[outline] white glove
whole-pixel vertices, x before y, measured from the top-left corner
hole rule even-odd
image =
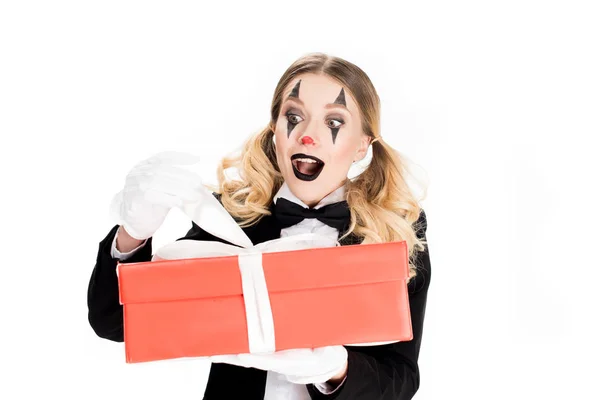
[[[153,236],[162,224],[173,207],[181,207],[184,202],[194,202],[199,200],[201,195],[199,190],[202,186],[202,180],[196,173],[173,166],[177,164],[184,165],[194,164],[199,161],[199,157],[185,153],[177,152],[163,152],[139,163],[129,172],[126,178],[124,188],[114,196],[110,208],[111,214],[118,224],[123,226],[129,235],[138,240],[143,240]]]
[[[347,366],[347,350],[342,346],[330,346],[312,349],[298,349],[286,350],[265,354],[249,354],[227,355],[209,357],[211,362],[230,364],[248,368],[254,368],[267,371],[272,371],[284,375],[289,382],[300,384],[324,383],[333,377],[343,372]]]

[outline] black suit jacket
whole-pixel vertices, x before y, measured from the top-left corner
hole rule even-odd
[[[419,274],[409,282],[409,294],[413,333],[412,341],[375,346],[348,347],[348,376],[342,387],[331,395],[324,395],[311,385],[307,387],[312,399],[363,400],[410,400],[419,388],[420,380],[418,360],[422,336],[427,294],[431,272],[428,247],[416,259]],[[123,342],[123,309],[119,301],[118,282],[116,272],[117,259],[112,258],[110,249],[119,226],[114,226],[105,238],[100,242],[95,266],[90,278],[87,296],[89,323],[99,337],[118,342]],[[266,371],[223,364],[212,364],[204,396],[204,400],[225,399],[263,400],[267,375]],[[254,244],[280,237],[281,228],[274,216],[266,216],[253,226],[243,229]],[[208,233],[192,222],[192,227],[182,239],[224,241]],[[152,238],[144,246],[125,262],[139,262],[150,261],[152,256]],[[426,225],[426,214],[422,210],[419,219],[415,224],[418,236],[425,239]],[[350,235],[341,241],[342,245],[357,244],[361,241],[356,236]]]

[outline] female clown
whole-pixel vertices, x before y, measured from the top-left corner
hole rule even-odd
[[[379,97],[368,76],[357,66],[345,60],[320,53],[313,53],[300,58],[285,71],[275,90],[271,106],[271,120],[265,128],[246,142],[242,154],[223,159],[218,169],[219,186],[214,195],[255,244],[282,237],[310,232],[332,237],[342,245],[406,240],[410,257],[409,295],[413,340],[368,346],[335,346],[312,349],[294,349],[267,354],[214,357],[203,399],[268,399],[409,400],[417,391],[421,382],[418,362],[431,269],[425,233],[427,225],[425,213],[407,185],[402,158],[384,140],[379,131],[380,113]],[[112,203],[119,221],[100,243],[96,263],[90,278],[88,293],[89,323],[99,337],[118,342],[123,342],[123,309],[119,302],[118,279],[115,270],[117,263],[150,261],[153,253],[152,237],[164,221],[170,209],[197,198],[200,178],[188,170],[172,165],[172,161],[158,155],[135,166],[127,176],[124,187]],[[194,223],[182,239],[222,241]],[[369,146],[372,146],[372,160],[366,169],[356,177],[348,179],[349,167],[366,156]],[[224,171],[232,166],[238,168],[239,178],[227,179]]]

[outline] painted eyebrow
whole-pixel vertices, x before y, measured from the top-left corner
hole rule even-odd
[[[349,113],[350,113],[349,109],[345,106],[343,104],[335,103],[330,103],[325,106],[325,108],[329,109],[338,108],[344,110],[345,110]],[[299,98],[292,97],[288,97],[285,102],[294,102],[304,106],[304,105],[303,101]]]

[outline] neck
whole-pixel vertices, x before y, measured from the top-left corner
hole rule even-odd
[[[335,189],[331,191],[326,195],[319,198],[306,198],[306,196],[300,196],[292,192],[289,186],[284,182],[275,196],[275,203],[278,197],[286,197],[290,200],[304,207],[311,208],[318,208],[325,205],[341,201],[345,199],[345,182],[343,182]]]
[[[303,199],[298,196],[297,197],[305,204],[310,208],[313,208],[323,201],[326,198],[331,195],[338,190],[344,185],[342,184],[337,187],[329,192],[324,196],[320,198],[316,199]]]

